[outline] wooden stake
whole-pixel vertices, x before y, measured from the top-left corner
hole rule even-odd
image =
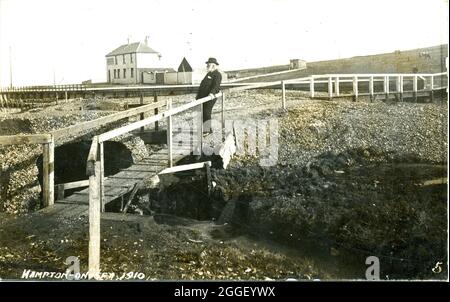
[[[339,96],[340,94],[340,89],[339,84],[340,86],[339,81],[340,83],[339,78],[340,77],[336,77],[335,80],[335,92],[336,96]]]
[[[310,79],[310,97],[313,98],[314,98],[315,95],[314,90],[314,79],[312,76]]]
[[[332,78],[330,77],[328,77],[328,95],[330,100],[332,99],[333,91]]]
[[[286,95],[285,82],[283,81],[281,81],[282,91],[282,106],[283,110],[286,110]]]
[[[100,220],[101,216],[100,191],[100,162],[96,161],[94,165],[94,174],[89,177],[89,261],[89,279],[96,278],[96,274],[100,274],[100,246],[101,242],[100,237]]]
[[[413,96],[414,102],[417,102],[417,86],[418,76],[416,75],[414,75],[413,80]]]
[[[355,76],[353,78],[353,92],[355,100],[355,102],[358,98],[358,78],[359,77]]]
[[[432,74],[430,77],[430,94],[431,102],[435,101],[434,100],[434,77]]]
[[[99,142],[99,150],[100,170],[100,196],[101,212],[104,212],[105,210],[105,200],[104,195],[105,197],[104,190],[104,144],[102,141],[100,144]]]
[[[172,152],[173,148],[172,143],[172,117],[171,115],[167,117],[167,135],[168,155],[168,163],[169,167],[172,167],[173,165],[173,156]],[[172,106],[171,101],[172,100],[168,100],[167,103],[167,110],[170,110]]]
[[[203,141],[203,105],[201,104],[197,106],[199,107],[198,111],[199,115],[197,119],[198,127],[197,131],[197,135],[198,139],[197,146],[194,150],[197,150],[197,154],[194,154],[200,156],[202,155]]]
[[[374,98],[374,77],[372,76],[370,76],[369,81],[369,87],[370,101],[373,102]]]
[[[43,144],[44,148],[43,153],[43,193],[44,205],[45,207],[54,205],[54,141],[52,136],[50,143]]]
[[[399,76],[398,80],[399,82],[399,87],[400,101],[403,101],[403,91],[404,81],[403,76]]]
[[[389,76],[385,76],[384,79],[384,91],[386,100],[390,99],[389,98]]]

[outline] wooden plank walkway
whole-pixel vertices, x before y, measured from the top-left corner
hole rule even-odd
[[[104,194],[105,198],[105,204],[123,196],[132,190],[135,184],[142,180],[156,175],[163,170],[168,167],[168,150],[165,148],[154,153],[140,161],[114,175],[107,177],[104,184],[105,190]],[[89,204],[89,190],[87,187],[86,189],[76,192],[62,200],[55,201],[56,203],[77,204]],[[180,160],[183,156],[178,156],[174,155],[174,161]]]
[[[106,204],[131,192],[137,183],[154,176],[158,174],[165,169],[169,167],[168,162],[168,149],[165,147],[153,153],[152,154],[127,168],[122,170],[116,174],[106,177],[104,185],[105,190],[104,195]],[[39,215],[51,216],[55,218],[62,218],[79,217],[84,215],[88,215],[89,203],[89,187],[86,188],[60,200],[56,200],[54,205],[42,209],[38,211]],[[194,147],[190,145],[198,145],[198,140],[193,139],[192,133],[188,132],[178,134],[177,138],[186,143],[180,146],[174,145],[172,152],[174,167],[176,162],[187,156],[182,151],[187,149],[192,151]],[[206,135],[203,140],[213,139],[211,135]]]

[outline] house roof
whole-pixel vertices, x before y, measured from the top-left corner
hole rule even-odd
[[[178,72],[192,72],[193,70],[191,66],[188,62],[185,57],[184,57],[181,63],[178,68]]]
[[[106,57],[111,56],[124,54],[133,53],[153,53],[158,54],[158,52],[154,50],[145,44],[140,42],[134,42],[136,43],[125,44],[117,48],[111,52],[106,55]]]

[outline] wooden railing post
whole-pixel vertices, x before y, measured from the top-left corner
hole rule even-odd
[[[397,82],[397,93],[398,91],[400,101],[403,101],[403,77],[401,74],[399,77],[398,75]]]
[[[314,79],[311,75],[310,80],[310,97],[313,98],[314,98],[315,95],[314,90]]]
[[[328,96],[331,101],[333,93],[333,89],[332,78],[330,77],[328,77]]]
[[[43,144],[43,199],[45,207],[50,206],[54,204],[54,139],[51,135],[51,142]]]
[[[417,75],[414,75],[413,80],[413,98],[414,102],[417,102],[417,83],[418,79]]]
[[[90,279],[96,278],[100,272],[100,247],[101,243],[100,236],[101,202],[101,164],[99,160],[100,151],[98,147],[98,137],[95,136],[92,143],[87,164],[87,173],[89,176],[89,232],[88,271]]]
[[[89,186],[89,279],[96,278],[96,274],[100,273],[100,246],[101,242],[100,237],[100,217],[101,213],[100,194],[100,176],[99,178],[100,170],[100,163],[95,161],[95,174],[89,177],[89,181],[90,185]]]
[[[340,95],[340,86],[339,88],[340,83],[338,82],[340,82],[339,77],[336,77],[335,80],[335,93],[338,98]]]
[[[172,117],[171,115],[167,117],[167,136],[168,156],[168,163],[169,167],[172,167],[173,165],[173,157],[172,150],[173,152],[172,139]],[[168,100],[167,103],[167,110],[169,110],[173,107],[172,106],[171,100]]]
[[[198,153],[194,155],[196,155],[201,156],[203,153],[203,125],[203,104],[199,104],[201,105],[198,105],[198,111],[197,124],[198,122],[197,134],[198,140],[196,149],[195,149]]]
[[[384,79],[384,92],[386,100],[390,99],[389,98],[389,76],[385,76]]]
[[[358,78],[359,77],[355,76],[353,78],[353,88],[354,100],[357,101],[358,97]]]
[[[282,95],[282,106],[283,110],[286,110],[286,95],[285,82],[283,81],[281,81]]]
[[[432,103],[434,100],[434,77],[435,76],[431,75],[430,80],[430,97]]]
[[[369,81],[369,87],[370,101],[373,102],[374,100],[374,77],[372,76],[370,76]]]
[[[105,210],[105,200],[104,195],[105,197],[104,190],[104,146],[103,142],[100,142],[98,148],[99,146],[99,152],[100,172],[100,176],[99,174],[100,182],[100,189],[99,187],[100,194],[100,198],[101,212],[104,212]]]

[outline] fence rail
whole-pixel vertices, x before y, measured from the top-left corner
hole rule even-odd
[[[448,88],[448,81],[444,80],[447,76],[447,72],[443,72],[433,74],[429,73],[417,74],[402,74],[398,73],[386,74],[332,74],[316,75],[295,79],[285,80],[283,85],[290,84],[300,84],[309,85],[310,98],[316,97],[316,84],[327,84],[326,90],[329,100],[334,97],[353,96],[356,100],[358,96],[369,95],[372,101],[376,95],[384,94],[387,100],[391,94],[395,94],[402,101],[405,94],[411,94],[414,101],[417,101],[418,93],[428,92],[432,101],[434,98],[434,91]],[[352,88],[351,93],[341,94],[341,84],[352,83]],[[374,85],[377,81],[383,83],[382,91],[375,91]],[[367,92],[361,92],[359,83],[368,83]],[[409,82],[410,90],[405,89],[405,82]],[[394,82],[395,89],[391,89],[391,82]],[[439,84],[436,86],[436,79],[440,79]],[[421,82],[423,88],[419,88],[419,81]]]

